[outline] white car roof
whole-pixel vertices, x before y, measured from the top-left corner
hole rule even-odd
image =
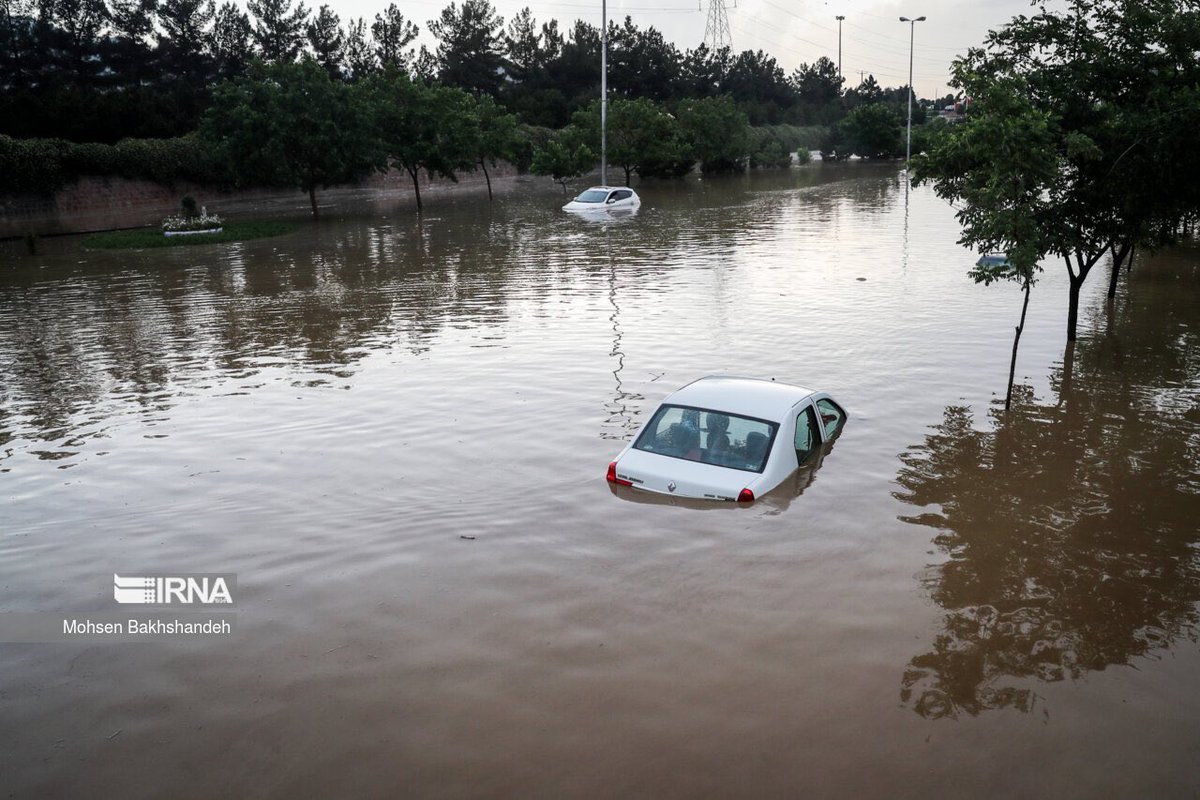
[[[710,409],[772,421],[779,421],[799,402],[816,393],[813,389],[765,379],[730,376],[707,376],[683,387],[666,398],[664,402]]]
[[[605,186],[593,186],[585,191],[610,191],[619,189],[626,190],[633,192],[632,188],[625,186]]]

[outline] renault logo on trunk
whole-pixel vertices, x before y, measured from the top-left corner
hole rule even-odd
[[[674,492],[677,488],[676,483],[672,481],[673,482],[669,482],[667,487],[670,492]]]

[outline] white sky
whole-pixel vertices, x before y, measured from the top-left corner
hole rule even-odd
[[[883,87],[907,84],[910,25],[898,21],[899,16],[927,16],[927,21],[916,24],[912,80],[919,96],[932,97],[946,95],[949,64],[954,56],[981,42],[987,31],[1005,24],[1015,15],[1032,13],[1028,0],[879,0],[726,0],[734,51],[762,49],[775,58],[787,73],[803,62],[811,63],[823,55],[838,62],[838,25],[835,15],[845,15],[842,31],[842,69],[848,88],[858,84],[860,71],[874,75]],[[607,0],[609,18],[619,22],[628,14],[639,28],[654,26],[682,52],[703,41],[709,0]],[[599,27],[601,16],[601,0],[491,0],[507,24],[515,12],[528,5],[539,23],[555,18],[564,32],[580,17]],[[450,0],[394,0],[403,14],[421,28],[420,44],[433,45],[427,22],[437,16]],[[345,20],[363,15],[369,22],[391,0],[324,0]],[[312,11],[321,4],[323,0],[305,0]]]

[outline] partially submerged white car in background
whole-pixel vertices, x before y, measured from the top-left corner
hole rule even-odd
[[[630,187],[619,187],[597,186],[586,190],[570,202],[563,206],[563,210],[570,212],[617,211],[634,209],[639,207],[641,203],[639,196]]]
[[[847,413],[824,392],[770,380],[710,375],[687,385],[665,398],[648,422],[608,467],[607,479],[611,484],[680,497],[743,502],[750,502],[777,487],[814,452],[841,432]]]

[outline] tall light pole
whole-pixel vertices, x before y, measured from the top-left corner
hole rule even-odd
[[[601,67],[602,71],[601,78],[601,186],[607,186],[606,140],[607,104],[607,23],[606,0],[602,0],[602,54]]]
[[[905,169],[907,171],[911,157],[911,140],[913,92],[913,48],[916,22],[925,21],[927,17],[923,16],[912,19],[901,16],[898,21],[910,23],[910,59],[909,82],[907,134],[906,156]]]
[[[843,79],[842,70],[842,22],[846,17],[843,15],[838,15],[835,17],[839,24],[838,31],[838,65],[839,79]]]

